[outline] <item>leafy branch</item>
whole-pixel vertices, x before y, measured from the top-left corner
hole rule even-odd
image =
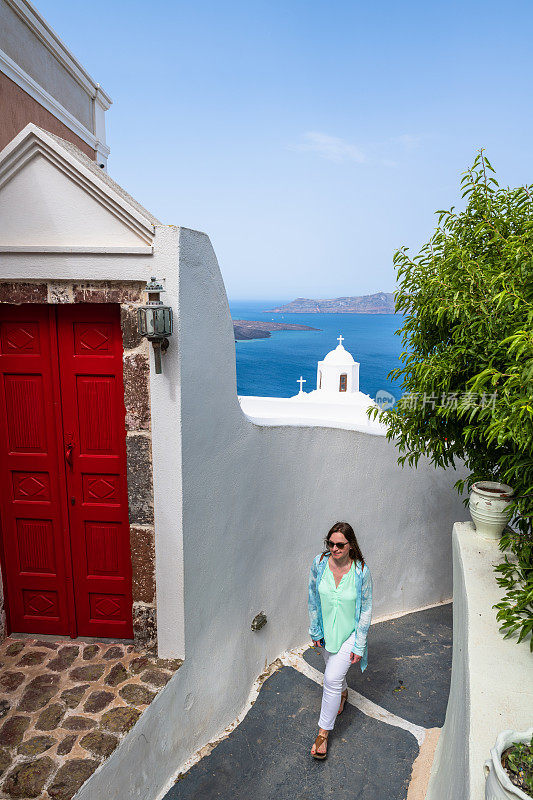
[[[469,392],[491,392],[495,401],[487,406],[437,401],[432,406],[416,403],[368,411],[387,425],[389,438],[399,448],[398,464],[416,466],[421,456],[426,454],[435,467],[453,467],[463,461],[470,473],[454,485],[461,494],[478,479],[494,479],[512,485],[515,491],[512,525],[504,533],[499,546],[505,554],[495,569],[497,583],[506,591],[502,601],[495,606],[503,635],[522,641],[529,636],[533,652],[533,428],[533,187],[501,188],[484,150],[479,151],[471,168],[461,175],[461,190],[467,206],[461,211],[441,209],[436,212],[437,226],[430,239],[414,257],[402,246],[394,255],[399,287],[395,294],[396,311],[404,315],[404,325],[397,331],[403,343],[401,363],[388,377],[401,383],[404,392],[441,398],[465,396]]]

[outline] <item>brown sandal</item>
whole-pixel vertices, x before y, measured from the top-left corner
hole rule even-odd
[[[348,692],[349,691],[345,690],[341,693],[341,703],[343,699],[344,701],[343,705],[342,703],[342,708],[340,707],[337,713],[339,715],[343,712],[346,705],[347,700],[348,696]]]
[[[321,760],[325,759],[327,755],[327,751],[324,753],[318,753],[318,747],[325,741],[327,741],[328,737],[320,734],[316,737],[314,744],[315,744],[315,753],[310,754],[316,759]]]

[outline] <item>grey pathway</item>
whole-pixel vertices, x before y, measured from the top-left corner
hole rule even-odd
[[[321,762],[311,758],[309,750],[315,735],[321,697],[321,686],[291,667],[283,666],[265,681],[255,702],[241,724],[208,755],[192,767],[167,793],[165,800],[312,800],[405,800],[413,762],[419,752],[417,742],[411,733],[368,716],[347,703],[330,736],[328,759]],[[451,606],[443,606],[371,626],[369,634],[369,665],[363,676],[357,666],[348,671],[349,686],[389,711],[426,728],[442,726],[448,694],[451,664]],[[323,670],[323,658],[310,648],[303,658],[317,669]]]
[[[391,712],[425,728],[443,727],[451,677],[452,633],[452,605],[448,604],[371,626],[368,635],[369,661],[364,674],[358,669],[350,668],[347,677],[348,686]],[[310,649],[304,654],[304,660],[323,673],[324,661],[320,653]]]

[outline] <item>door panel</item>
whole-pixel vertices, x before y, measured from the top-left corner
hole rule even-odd
[[[59,463],[57,443],[61,436],[61,423],[58,392],[52,369],[55,345],[53,310],[45,306],[2,306],[0,311],[0,458],[4,575],[7,585],[6,598],[11,630],[19,632],[65,634],[72,633],[72,596],[68,580],[70,576],[70,557],[65,535],[67,531],[66,496],[63,465]]]
[[[122,343],[119,310],[115,305],[0,306],[0,488],[4,577],[10,631],[132,638],[131,561],[129,539],[122,364]]]
[[[66,444],[71,447],[71,456],[66,465],[67,490],[69,497],[70,534],[73,560],[73,578],[78,634],[132,638],[131,564],[126,476],[125,419],[122,371],[122,340],[118,305],[60,306],[58,318],[58,340],[61,353],[60,366],[64,432]]]

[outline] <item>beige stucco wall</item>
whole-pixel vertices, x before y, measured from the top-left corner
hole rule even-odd
[[[91,99],[85,90],[36,35],[5,0],[0,0],[0,48],[29,75],[89,130],[94,132],[92,105]]]
[[[91,158],[95,159],[95,150],[78,136],[49,111],[42,106],[2,72],[0,72],[0,92],[1,102],[0,125],[0,151],[30,122],[71,142]]]

